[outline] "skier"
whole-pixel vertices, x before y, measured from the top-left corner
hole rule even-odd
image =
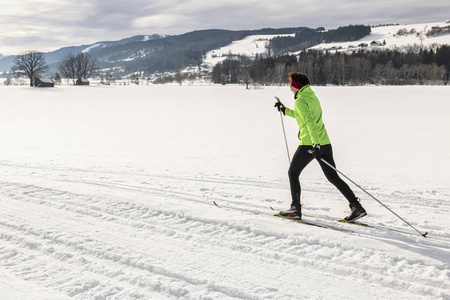
[[[279,101],[274,105],[283,115],[295,118],[298,124],[299,128],[298,138],[300,139],[300,144],[293,157],[288,173],[292,199],[291,206],[288,210],[278,213],[282,216],[294,219],[301,219],[302,216],[300,200],[301,192],[299,177],[302,171],[314,158],[317,159],[328,181],[334,185],[345,197],[349,202],[351,213],[343,219],[347,222],[352,222],[366,215],[367,214],[352,190],[339,176],[337,172],[320,160],[322,158],[335,167],[335,163],[333,158],[332,147],[322,119],[322,111],[320,103],[310,86],[310,82],[307,76],[301,73],[289,73],[289,78],[290,88],[294,95],[295,102],[293,110],[286,107]]]

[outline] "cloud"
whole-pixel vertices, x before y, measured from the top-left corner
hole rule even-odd
[[[165,31],[170,31],[175,29],[175,31],[179,31],[180,23],[186,26],[186,24],[191,23],[193,19],[192,17],[180,15],[170,14],[162,14],[158,15],[155,15],[142,17],[134,19],[132,22],[133,27],[137,29],[145,29],[149,28],[156,29],[162,29]]]
[[[315,1],[297,0],[276,1],[272,0],[181,0],[135,0],[131,1],[115,0],[106,1],[102,0],[22,0],[18,1],[3,1],[0,14],[0,54],[15,54],[27,48],[42,51],[52,51],[64,46],[87,44],[107,40],[116,40],[134,35],[147,34],[182,34],[193,30],[210,29],[228,29],[232,30],[253,29],[268,27],[295,27],[299,26],[335,28],[351,24],[363,24],[398,23],[405,24],[441,21],[449,18],[450,10],[446,0],[438,0],[425,2],[406,0],[383,0],[369,2],[365,1],[345,0],[338,1],[328,0]]]

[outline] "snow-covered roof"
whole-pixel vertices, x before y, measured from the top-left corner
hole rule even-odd
[[[43,83],[54,83],[54,81],[50,78],[39,78],[39,80]]]

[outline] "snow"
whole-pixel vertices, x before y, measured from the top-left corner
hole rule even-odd
[[[442,45],[443,44],[450,44],[450,34],[436,37],[427,37],[426,33],[434,27],[445,27],[450,26],[450,23],[446,22],[436,22],[432,23],[417,24],[403,25],[396,25],[375,27],[371,28],[371,34],[364,37],[358,41],[348,42],[325,43],[314,46],[312,49],[330,49],[333,47],[340,47],[347,49],[350,45],[355,47],[362,43],[370,44],[373,40],[381,43],[386,42],[386,46],[379,46],[380,48],[384,47],[389,48],[399,48],[417,45],[431,46],[434,44]],[[409,33],[405,35],[398,35],[397,33],[403,29],[404,29]],[[410,32],[414,29],[415,33]]]
[[[40,81],[44,83],[54,83],[54,81],[50,78],[39,78]]]
[[[88,47],[81,51],[83,53],[87,53],[92,50],[96,48],[102,48],[106,46],[104,43],[97,43],[95,44],[94,44]]]
[[[382,49],[392,49],[416,46],[422,45],[432,47],[436,45],[450,44],[450,34],[434,37],[427,37],[426,33],[434,27],[445,27],[450,26],[448,21],[442,22],[426,23],[420,24],[396,25],[372,27],[370,34],[357,41],[324,43],[309,48],[314,49],[332,50],[339,49],[339,51],[352,51],[358,48],[359,44],[364,43],[370,46],[371,42],[375,41],[381,44],[386,41],[386,46],[373,46]],[[234,41],[229,45],[208,52],[203,60],[203,64],[211,68],[217,64],[227,59],[236,59],[240,56],[246,56],[253,59],[258,55],[266,56],[269,52],[267,47],[271,39],[280,36],[293,36],[293,34],[287,34],[283,35],[254,35],[243,38],[245,39]],[[404,30],[408,32],[404,35],[398,35],[399,30]]]
[[[212,66],[216,65],[218,63],[230,58],[229,55],[239,56],[237,55],[246,56],[250,58],[255,58],[256,55],[264,55],[269,53],[267,47],[271,39],[281,36],[293,36],[293,34],[278,34],[276,35],[254,35],[248,36],[240,40],[234,41],[229,45],[207,52],[204,61],[205,64]]]
[[[149,86],[60,86],[50,89],[10,86],[0,86],[0,272],[0,294],[2,299],[359,299],[450,299],[450,191],[449,86],[366,87],[313,87],[322,103],[325,123],[331,138],[338,168],[422,232],[428,232],[428,238],[423,238],[379,204],[354,187],[369,215],[362,220],[369,224],[398,229],[406,234],[338,223],[333,221],[349,213],[348,205],[339,192],[326,181],[317,163],[311,163],[301,176],[305,219],[355,231],[351,233],[314,227],[272,217],[270,208],[283,209],[289,205],[288,164],[279,114],[273,107],[275,95],[291,108],[293,98],[287,86],[248,90],[241,86],[200,86],[153,85]],[[295,151],[297,126],[293,119],[284,118],[291,154]]]

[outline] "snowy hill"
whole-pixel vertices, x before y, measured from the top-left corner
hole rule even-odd
[[[45,53],[45,57],[46,63],[50,66],[51,70],[50,73],[53,73],[57,71],[57,64],[63,59],[70,53],[75,55],[79,53],[85,53],[90,52],[91,55],[95,51],[104,50],[109,48],[122,47],[126,47],[131,44],[145,42],[162,38],[164,37],[159,35],[155,34],[153,35],[139,35],[123,39],[116,41],[105,41],[99,42],[92,44],[76,46],[64,47],[57,50],[51,52]],[[0,57],[0,72],[4,72],[9,71],[12,66],[15,56],[11,55],[6,57]]]
[[[404,48],[423,45],[429,47],[436,45],[450,45],[450,22],[436,22],[434,23],[404,25],[396,25],[372,27],[371,34],[355,42],[350,42],[330,43],[317,45],[311,48],[314,49],[333,50],[337,49],[344,50],[348,49],[353,50],[358,47],[359,44],[363,43],[370,47],[374,47],[380,49],[384,47],[392,49],[397,48]],[[446,35],[436,36],[426,36],[434,27],[443,28],[448,28]],[[376,42],[372,45],[370,44]]]
[[[139,35],[128,38],[123,39],[118,41],[100,42],[93,44],[84,46],[80,46],[84,48],[80,51],[83,53],[87,53],[95,49],[97,50],[103,48],[120,45],[124,45],[137,42],[144,42],[157,39],[164,38],[161,36],[156,34],[154,35]]]
[[[371,34],[357,41],[319,44],[309,49],[315,49],[345,51],[353,51],[359,48],[386,49],[404,49],[408,50],[419,46],[434,47],[440,45],[450,45],[450,22],[436,22],[434,23],[401,25],[375,26],[371,28]],[[256,55],[263,57],[270,55],[269,50],[270,40],[278,36],[293,36],[291,35],[253,35],[238,41],[235,41],[229,45],[208,52],[203,62],[205,66],[211,68],[216,64],[226,59],[238,59],[240,55],[255,59]],[[438,36],[426,36],[434,28],[447,28],[446,34]]]
[[[269,50],[270,40],[275,37],[282,36],[291,36],[294,34],[290,34],[282,35],[284,34],[278,35],[254,35],[248,36],[241,40],[234,41],[229,45],[216,49],[209,51],[206,55],[204,62],[207,66],[212,66],[227,59],[237,59],[241,56],[245,56],[248,58],[253,59],[257,56],[264,57],[269,55]]]

